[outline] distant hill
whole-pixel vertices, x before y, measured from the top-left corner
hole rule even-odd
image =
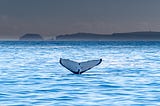
[[[26,34],[22,36],[19,38],[19,40],[24,41],[42,41],[43,39],[43,37],[39,34]]]
[[[78,33],[72,34],[60,35],[56,37],[56,40],[67,41],[65,40],[70,41],[75,40],[73,41],[79,40],[94,41],[106,41],[104,40],[109,41],[135,41],[139,40],[139,41],[143,40],[148,41],[146,40],[150,41],[148,40],[152,41],[150,40],[155,41],[160,41],[160,32],[131,32],[127,33],[121,33],[105,34],[101,34],[85,33]]]

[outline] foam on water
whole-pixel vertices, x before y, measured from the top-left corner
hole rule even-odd
[[[26,105],[27,106],[69,106],[73,105],[78,106],[87,106],[93,105],[95,106],[110,105],[160,105],[160,88],[159,90],[160,84],[160,42],[0,42],[0,106]],[[66,58],[78,61],[82,61],[102,58],[103,62],[98,66],[88,71],[81,75],[74,75],[59,64],[59,58]]]

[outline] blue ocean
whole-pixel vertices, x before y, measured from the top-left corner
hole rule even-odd
[[[160,42],[136,41],[138,42],[130,41],[131,42],[123,41],[124,42],[118,41],[88,41],[90,42],[85,41],[83,42],[79,41],[75,42],[67,41],[40,41],[42,42],[35,41],[31,42],[15,41],[1,41],[0,44],[0,106],[113,106],[126,106],[130,105],[137,106],[160,106]],[[95,67],[82,74],[78,75],[72,73],[68,70],[59,64],[59,59],[61,58],[73,60],[79,62],[98,59],[102,58],[102,63]]]

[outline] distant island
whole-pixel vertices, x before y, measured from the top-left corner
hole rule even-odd
[[[59,41],[82,41],[80,40],[85,41],[160,41],[160,32],[153,32],[149,31],[147,32],[135,32],[121,33],[105,34],[101,34],[85,33],[81,33],[69,34],[56,36],[56,40]]]
[[[44,40],[42,36],[39,34],[26,34],[24,35],[19,38],[19,40],[24,41],[40,41]]]
[[[150,31],[146,32],[136,32],[120,33],[106,34],[102,34],[86,33],[77,33],[71,34],[59,35],[52,38],[54,39],[48,39],[48,41],[160,41],[160,32],[155,32]],[[42,36],[39,34],[26,34],[22,36],[18,39],[21,41],[42,41],[44,40]]]

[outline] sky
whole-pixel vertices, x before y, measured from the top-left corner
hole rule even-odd
[[[106,34],[124,32],[147,31],[160,31],[160,0],[0,0],[0,39],[17,39],[21,36],[27,33],[35,33],[40,34],[47,39],[53,36],[64,34],[68,34],[80,32]]]

